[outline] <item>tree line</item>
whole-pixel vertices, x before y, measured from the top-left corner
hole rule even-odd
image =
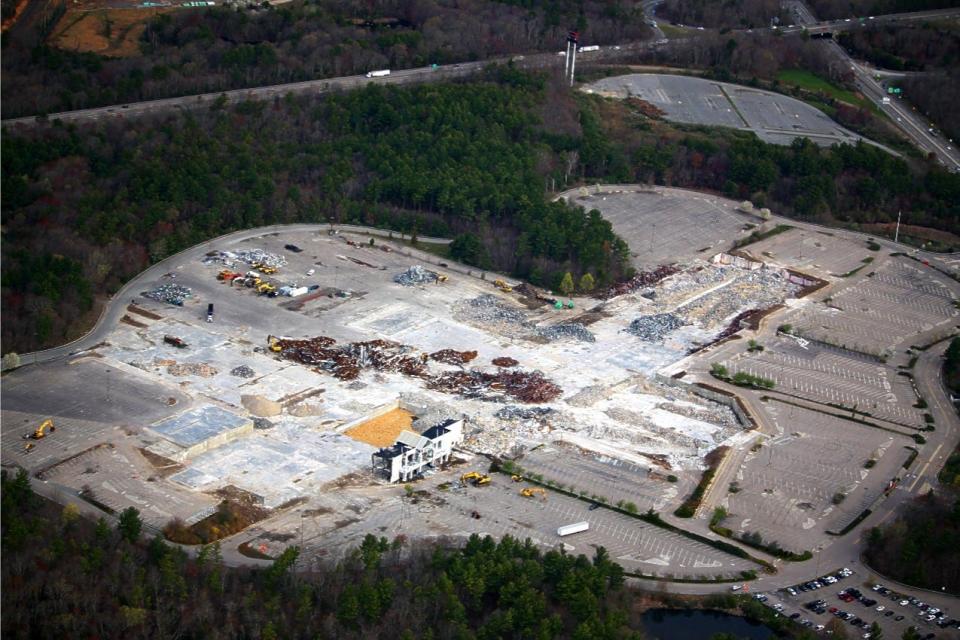
[[[265,569],[227,569],[219,545],[203,546],[194,557],[158,538],[142,539],[136,509],[127,509],[116,526],[84,520],[74,506],[61,507],[34,495],[25,471],[12,478],[2,472],[3,631],[4,638],[258,638],[266,640],[327,637],[346,638],[422,639],[569,638],[580,640],[626,640],[642,638],[629,608],[631,593],[624,588],[624,571],[601,546],[590,557],[551,550],[507,536],[499,541],[473,534],[463,545],[436,546],[367,535],[361,545],[340,562],[307,566],[296,547],[287,548]]]
[[[231,89],[365,73],[371,69],[412,67],[468,61],[514,53],[562,49],[568,28],[577,26],[585,42],[604,44],[642,39],[649,34],[640,9],[622,1],[563,0],[528,0],[522,3],[475,0],[468,3],[446,3],[424,0],[413,3],[381,3],[376,6],[356,0],[322,3],[299,0],[290,3],[243,8],[219,7],[163,13],[149,20],[140,40],[140,56],[112,58],[89,52],[80,53],[53,47],[29,19],[13,27],[15,37],[5,43],[0,82],[4,95],[2,110],[5,118]]]
[[[76,126],[49,125],[5,135],[2,142],[5,237],[3,272],[3,350],[25,350],[62,342],[84,326],[77,321],[97,295],[111,292],[150,263],[224,232],[275,223],[340,221],[437,236],[458,237],[454,255],[477,267],[498,269],[547,287],[558,287],[568,271],[580,282],[586,273],[600,287],[628,274],[627,246],[599,214],[545,199],[546,178],[562,187],[561,156],[583,143],[578,138],[561,134],[539,114],[548,92],[544,78],[501,67],[485,81],[406,88],[373,87],[337,96],[293,98],[232,106],[217,105],[206,111]]]
[[[946,493],[939,495],[932,490],[926,494],[915,499],[907,511],[891,523],[882,527],[875,527],[868,533],[866,556],[871,566],[884,575],[908,584],[937,591],[944,589],[953,594],[960,592],[960,556],[956,551],[960,546],[960,500],[954,494]]]

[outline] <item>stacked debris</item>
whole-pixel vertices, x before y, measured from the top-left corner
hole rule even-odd
[[[494,416],[503,420],[537,420],[545,418],[556,411],[548,407],[521,407],[514,405],[509,405],[495,412]]]
[[[518,361],[512,358],[508,357],[500,357],[492,359],[492,364],[499,367],[516,367],[519,363]]]
[[[502,400],[506,395],[525,403],[542,403],[551,401],[560,395],[562,389],[545,378],[541,372],[503,371],[493,374],[472,370],[471,371],[445,372],[428,379],[427,384],[428,388],[460,395],[469,398],[491,401]]]
[[[780,269],[760,269],[749,271],[732,268],[725,268],[725,277],[734,276],[733,280],[723,286],[697,298],[677,311],[689,323],[694,323],[706,329],[716,327],[747,307],[770,307],[779,303],[794,292],[797,286],[790,283]]]
[[[420,265],[413,265],[405,271],[397,275],[393,278],[394,282],[403,286],[412,286],[420,284],[433,283],[437,282],[440,275],[433,271],[428,270]]]
[[[255,373],[253,369],[245,365],[240,365],[231,370],[230,374],[236,377],[248,379],[254,377]]]
[[[177,376],[181,376],[190,375],[202,377],[212,377],[218,373],[217,369],[205,363],[176,363],[168,366],[167,371],[170,375]]]
[[[680,272],[680,268],[674,264],[662,265],[651,271],[638,273],[632,278],[624,282],[618,283],[609,288],[601,297],[604,299],[608,299],[635,291],[640,288],[655,285],[670,276]]]
[[[533,329],[534,325],[528,320],[526,315],[523,311],[505,304],[493,294],[484,294],[467,301],[461,305],[458,314],[465,319],[486,324],[496,324],[512,328],[519,327]]]
[[[272,429],[275,425],[270,421],[265,418],[255,417],[253,420],[254,429],[259,430],[265,430]]]
[[[239,261],[252,266],[264,266],[274,269],[278,269],[286,265],[287,261],[284,256],[268,252],[261,249],[246,249],[235,251],[212,251],[206,254],[203,260],[203,264],[220,264],[229,267]]]
[[[146,292],[142,292],[141,296],[154,300],[178,306],[183,306],[184,301],[192,295],[192,290],[188,287],[176,284],[164,284]]]
[[[292,360],[328,372],[341,380],[355,380],[364,368],[386,373],[400,373],[407,376],[424,378],[429,388],[485,400],[495,400],[509,396],[526,403],[548,402],[560,395],[561,389],[537,371],[527,372],[500,369],[496,374],[477,371],[448,371],[433,376],[426,367],[430,356],[423,353],[415,354],[412,347],[389,341],[377,340],[337,345],[333,339],[324,336],[304,340],[271,338],[270,349],[285,359]],[[457,364],[468,362],[476,357],[476,352],[458,352],[451,350],[443,350],[433,354],[442,356],[434,359]]]
[[[544,327],[538,329],[538,334],[544,338],[551,342],[567,339],[577,340],[576,341],[593,343],[597,338],[581,324],[577,323],[562,323],[560,324]]]
[[[475,359],[478,354],[476,351],[458,351],[451,349],[444,349],[431,354],[429,359],[448,364],[461,366]]]
[[[647,342],[661,342],[668,334],[684,325],[684,322],[677,315],[670,313],[663,313],[640,317],[632,321],[626,330],[629,333]]]

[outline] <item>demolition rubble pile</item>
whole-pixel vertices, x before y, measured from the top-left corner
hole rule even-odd
[[[144,292],[140,295],[144,297],[176,306],[182,306],[187,298],[191,297],[192,293],[191,288],[182,285],[174,284],[163,284],[149,291]]]
[[[544,338],[551,342],[567,339],[571,339],[582,342],[588,342],[593,343],[596,339],[594,335],[581,324],[577,323],[563,323],[559,324],[538,328],[537,333]]]
[[[671,313],[661,313],[652,315],[639,317],[631,322],[626,331],[646,342],[661,342],[668,334],[684,325],[683,320],[677,316]]]
[[[651,271],[638,273],[632,278],[625,282],[615,284],[603,294],[602,299],[608,299],[632,292],[644,287],[649,287],[657,284],[666,278],[680,272],[680,268],[674,264],[662,265]]]
[[[167,371],[170,375],[177,376],[183,376],[190,375],[202,377],[212,377],[218,373],[217,369],[205,363],[176,363],[168,366]]]
[[[231,370],[230,374],[236,377],[248,379],[254,377],[255,373],[253,369],[248,366],[244,365],[240,365]]]
[[[731,266],[723,269],[725,276],[734,275],[734,279],[728,284],[699,298],[677,310],[688,323],[694,323],[708,329],[727,321],[731,316],[747,308],[759,308],[770,307],[780,303],[787,297],[794,294],[798,287],[788,282],[784,271],[777,269],[759,269],[751,271],[744,271]]]
[[[529,321],[526,314],[522,311],[505,304],[492,294],[484,294],[475,298],[467,300],[458,304],[455,315],[456,319],[468,321],[481,324],[488,328],[498,329],[505,332],[517,333],[519,328],[531,332],[535,330],[535,325]]]
[[[341,380],[355,380],[364,368],[385,373],[397,373],[424,379],[428,388],[465,397],[496,401],[510,397],[523,403],[538,403],[549,402],[560,395],[561,389],[537,371],[529,372],[500,369],[494,374],[475,370],[465,371],[448,371],[433,375],[427,367],[431,356],[425,353],[417,353],[413,347],[390,341],[378,340],[337,345],[332,338],[321,336],[305,340],[285,339],[273,339],[270,349],[284,358],[327,372]],[[442,350],[432,355],[436,361],[461,365],[476,358],[476,352],[459,352],[452,350]]]
[[[522,338],[540,338],[550,342],[569,339],[585,342],[595,342],[595,336],[580,323],[571,322],[542,327],[529,320],[527,314],[519,309],[509,306],[492,294],[484,294],[458,304],[455,313],[456,319],[481,325],[486,329]]]
[[[285,257],[281,255],[271,253],[260,249],[248,249],[250,250],[227,251],[214,251],[207,254],[203,260],[203,264],[221,264],[228,267],[232,266],[237,262],[242,262],[252,266],[263,266],[278,269],[286,265],[287,261]]]
[[[689,418],[716,425],[725,428],[734,428],[739,427],[739,423],[734,413],[729,407],[716,403],[711,406],[683,404],[671,402],[665,402],[656,404],[656,408]]]
[[[492,364],[499,367],[516,367],[519,363],[518,361],[510,357],[498,357],[491,360]]]
[[[393,277],[394,282],[403,286],[412,286],[420,284],[434,283],[438,281],[440,275],[435,272],[426,269],[420,265],[413,265],[405,271]]]
[[[429,379],[427,383],[428,388],[460,395],[464,397],[490,401],[505,400],[508,396],[525,403],[542,403],[552,401],[562,393],[560,387],[545,378],[541,372],[506,371],[501,369],[496,373],[488,373],[474,370],[468,371],[442,373]]]
[[[476,351],[464,351],[462,352],[451,349],[444,349],[433,353],[429,356],[431,360],[448,364],[462,366],[476,358],[478,354]]]
[[[509,405],[497,411],[494,416],[502,420],[537,420],[545,418],[556,411],[548,407],[521,407],[514,405]]]

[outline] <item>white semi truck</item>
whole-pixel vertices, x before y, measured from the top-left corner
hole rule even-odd
[[[367,78],[382,77],[388,76],[392,72],[388,69],[383,70],[379,70],[367,72],[366,75]]]
[[[585,521],[578,523],[562,526],[557,529],[557,535],[562,537],[589,530],[589,523]]]

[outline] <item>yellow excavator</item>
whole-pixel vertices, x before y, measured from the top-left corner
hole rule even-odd
[[[448,276],[443,274],[437,274],[436,281],[437,284],[441,284],[446,282],[448,280]]]
[[[461,482],[465,484],[465,483],[469,482],[475,486],[481,486],[490,484],[491,480],[490,475],[482,474],[476,471],[472,471],[461,475]]]
[[[543,488],[535,487],[529,487],[522,489],[520,493],[524,497],[531,498],[536,495],[540,495],[546,498],[546,492]]]
[[[274,285],[267,283],[262,283],[257,286],[256,290],[257,290],[258,294],[263,295],[268,294],[276,290],[276,288]]]
[[[506,292],[510,292],[514,289],[509,285],[501,279],[497,279],[493,282],[495,286],[502,291]]]
[[[522,476],[515,474],[511,476],[512,481],[515,482],[520,482],[523,480]]]
[[[264,274],[269,275],[275,274],[277,272],[277,268],[261,263],[252,265],[252,267],[257,270]]]
[[[56,429],[51,419],[47,419],[40,424],[32,433],[24,434],[23,438],[26,439],[39,440],[45,438],[49,430],[52,434]]]
[[[281,339],[276,337],[277,336],[268,335],[267,339],[268,341],[268,348],[273,352],[278,353],[282,351],[282,348],[280,344]]]

